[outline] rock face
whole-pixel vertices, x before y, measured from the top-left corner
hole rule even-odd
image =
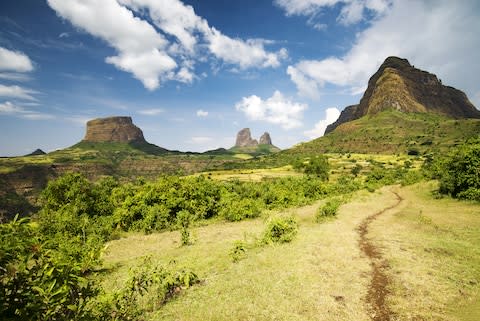
[[[238,147],[248,147],[257,146],[258,144],[257,140],[253,139],[252,140],[250,129],[248,128],[244,128],[238,132],[236,139],[236,143],[235,146]]]
[[[266,132],[260,137],[259,144],[262,145],[272,145],[272,141],[269,133],[267,132]]]
[[[473,118],[480,118],[480,111],[476,109],[463,92],[452,87],[446,86],[433,74],[415,68],[405,59],[394,57],[388,57],[368,82],[368,87],[358,105],[349,106],[343,110],[338,120],[326,128],[325,135],[343,123],[357,119],[367,115],[372,115],[387,109],[395,109],[402,112],[408,112],[435,113],[456,119]]]
[[[138,127],[133,124],[131,117],[110,117],[106,118],[102,118],[91,120],[87,122],[87,129],[85,137],[83,141],[90,142],[122,142],[126,143],[133,142],[145,142],[143,133]]]

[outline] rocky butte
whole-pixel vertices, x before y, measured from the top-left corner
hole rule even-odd
[[[141,129],[134,125],[131,117],[125,117],[115,116],[117,117],[100,118],[91,120],[87,122],[87,126],[85,138],[82,140],[85,142],[121,142],[125,143],[136,142],[146,142]]]
[[[255,147],[259,145],[271,145],[273,146],[271,138],[269,133],[267,132],[266,132],[261,136],[259,141],[256,140],[251,137],[251,133],[249,128],[244,128],[237,133],[237,135],[235,147]]]
[[[373,76],[369,80],[367,89],[361,99],[359,104],[345,107],[337,121],[327,127],[325,134],[332,132],[335,128],[344,123],[355,120],[367,115],[372,115],[387,109],[395,109],[402,112],[433,113],[440,114],[455,119],[480,118],[480,112],[468,99],[464,92],[448,86],[444,86],[437,76],[428,72],[418,69],[411,65],[408,60],[396,57],[388,57]]]

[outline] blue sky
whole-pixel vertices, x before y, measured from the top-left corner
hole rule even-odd
[[[394,55],[409,59],[415,66],[437,74],[443,83],[464,90],[475,105],[480,106],[480,65],[477,60],[480,47],[480,5],[478,1],[386,0],[184,0],[5,0],[0,3],[0,156],[22,155],[39,148],[49,151],[70,146],[81,140],[85,133],[85,122],[93,118],[120,115],[131,116],[149,142],[171,149],[198,151],[233,146],[237,130],[249,126],[256,139],[265,131],[270,132],[274,144],[283,148],[321,136],[327,124],[334,121],[344,107],[358,102],[370,77],[387,56]]]

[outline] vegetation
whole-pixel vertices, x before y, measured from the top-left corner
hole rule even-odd
[[[441,165],[438,174],[440,178],[440,187],[439,189],[441,193],[450,195],[456,198],[480,201],[480,138],[471,139],[471,140],[451,151],[451,152]]]

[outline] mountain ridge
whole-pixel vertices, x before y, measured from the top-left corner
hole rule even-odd
[[[434,113],[456,119],[480,118],[480,112],[468,99],[465,93],[452,87],[443,85],[440,79],[434,74],[418,69],[411,65],[407,59],[391,56],[386,58],[375,74],[369,80],[367,89],[358,104],[346,107],[341,113],[338,120],[326,127],[325,134],[329,134],[342,124],[358,119],[367,115],[373,115],[384,110],[392,108],[402,112]]]

